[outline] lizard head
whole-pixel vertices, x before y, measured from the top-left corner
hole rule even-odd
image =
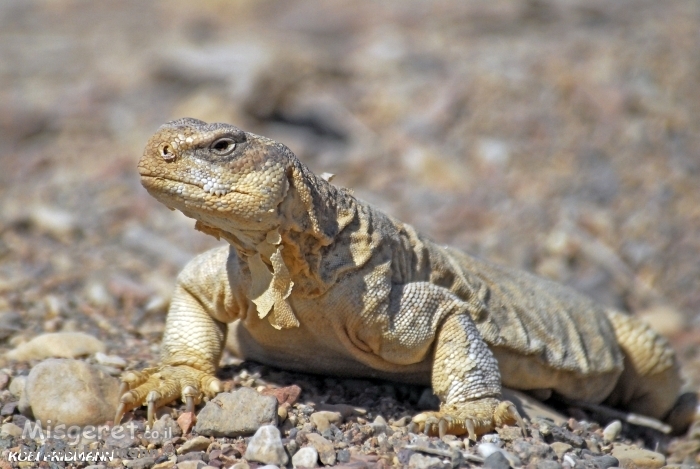
[[[184,118],[162,125],[148,142],[138,166],[142,184],[155,198],[170,208],[179,210],[189,217],[197,220],[207,228],[232,233],[243,231],[258,232],[274,229],[279,220],[276,209],[287,193],[289,186],[287,173],[290,165],[290,151],[283,145],[266,138],[242,130],[229,124],[215,123],[210,124],[191,118]]]

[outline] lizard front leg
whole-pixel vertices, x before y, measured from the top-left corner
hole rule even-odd
[[[161,352],[161,362],[159,366],[138,371],[127,371],[122,375],[121,396],[114,423],[119,423],[125,413],[143,404],[148,405],[148,423],[152,426],[156,409],[182,397],[188,412],[205,397],[212,397],[224,389],[215,375],[221,356],[226,337],[227,325],[215,318],[225,315],[226,306],[230,301],[229,271],[233,266],[231,260],[227,261],[228,249],[215,249],[195,258],[180,274],[167,317]]]
[[[477,436],[491,431],[496,427],[518,423],[524,431],[524,424],[513,403],[500,400],[501,380],[497,362],[491,351],[481,337],[470,316],[466,313],[449,315],[441,325],[436,341],[432,372],[432,384],[435,394],[441,399],[440,411],[421,413],[413,420],[429,434],[468,434],[470,439],[475,440]]]

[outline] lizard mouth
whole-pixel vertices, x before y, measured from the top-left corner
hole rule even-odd
[[[178,196],[183,196],[186,186],[196,188],[208,194],[213,195],[222,196],[231,193],[237,193],[250,196],[250,194],[237,188],[208,179],[202,182],[198,183],[169,178],[161,176],[154,176],[143,174],[141,176],[142,184],[147,188],[151,187],[155,188],[156,184],[155,181],[167,181],[169,187],[164,191],[159,187],[159,191]]]

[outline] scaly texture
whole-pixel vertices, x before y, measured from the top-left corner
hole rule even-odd
[[[196,229],[228,241],[231,247],[215,249],[197,257],[181,273],[167,321],[160,367],[127,374],[118,418],[128,409],[148,402],[150,416],[156,407],[183,396],[190,408],[204,396],[218,392],[222,388],[215,375],[228,328],[233,349],[239,356],[282,368],[346,376],[379,377],[414,383],[430,383],[442,402],[440,411],[421,414],[413,420],[429,432],[479,435],[503,424],[522,423],[512,403],[500,400],[501,384],[540,394],[551,392],[592,403],[606,402],[660,419],[672,411],[681,385],[674,354],[665,340],[634,319],[602,307],[570,289],[535,276],[484,262],[454,249],[438,246],[404,223],[399,222],[313,174],[284,145],[225,124],[211,124],[188,118],[166,123],[149,141],[139,165],[143,186],[160,202],[197,220]]]

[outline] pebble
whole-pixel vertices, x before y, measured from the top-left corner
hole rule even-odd
[[[27,378],[26,376],[18,376],[13,378],[9,386],[9,390],[11,394],[17,398],[21,398],[24,392],[25,387]]]
[[[106,366],[115,367],[121,369],[125,368],[127,365],[127,361],[121,357],[116,355],[107,355],[101,352],[97,352],[95,355],[95,360],[100,364]]]
[[[232,465],[229,469],[250,469],[250,467],[248,463],[244,461],[242,461]]]
[[[625,468],[655,469],[660,468],[665,465],[665,456],[659,453],[648,450],[636,448],[631,446],[621,444],[613,447],[611,455],[619,461],[620,467]]]
[[[325,465],[333,465],[336,461],[336,454],[334,448],[333,443],[322,436],[314,433],[308,433],[306,437],[310,445],[314,447],[318,453],[320,461]]]
[[[274,425],[262,425],[255,433],[249,442],[244,457],[248,460],[260,462],[267,464],[286,465],[288,460],[288,456],[284,448],[279,430]]]
[[[0,391],[5,389],[10,380],[10,378],[8,374],[0,372]]]
[[[370,424],[374,432],[374,435],[378,435],[387,432],[388,424],[386,420],[379,414],[371,424]]]
[[[103,342],[96,338],[88,334],[80,332],[55,332],[40,335],[18,346],[6,354],[7,359],[19,361],[42,360],[46,358],[74,358],[91,355],[100,352],[104,352],[106,348]]]
[[[177,419],[177,424],[181,430],[181,434],[188,434],[194,425],[196,421],[196,417],[194,412],[183,412]]]
[[[185,461],[177,463],[176,468],[179,469],[203,469],[207,466],[205,462],[200,460],[201,461]]]
[[[477,452],[481,457],[487,458],[493,454],[499,452],[514,466],[520,466],[520,461],[518,457],[509,453],[505,450],[492,443],[480,443],[477,448]]]
[[[3,423],[0,429],[0,437],[5,438],[9,436],[15,437],[21,437],[23,430],[19,426],[11,422]]]
[[[507,458],[501,452],[497,451],[485,458],[483,465],[484,469],[510,469],[510,464]]]
[[[154,465],[155,461],[155,457],[146,457],[128,461],[124,461],[123,464],[126,467],[130,469],[146,469],[150,468]]]
[[[264,425],[277,425],[277,411],[278,403],[277,399],[271,396],[262,396],[253,389],[244,387],[230,393],[220,393],[205,406],[197,416],[197,422],[194,428],[198,434],[206,436],[223,437],[233,437],[251,435]]]
[[[149,443],[161,445],[175,437],[182,435],[182,430],[169,414],[165,414],[155,421],[153,427],[145,436],[145,437]]]
[[[25,388],[26,399],[35,419],[42,422],[52,421],[54,425],[62,423],[67,426],[76,425],[81,426],[102,424],[109,420],[113,419],[119,399],[119,382],[116,378],[106,375],[98,369],[82,361],[67,359],[48,359],[33,367],[28,376]]]
[[[125,425],[122,425],[113,427],[109,433],[105,438],[104,442],[106,447],[120,448],[124,449],[138,445],[141,439],[137,436],[136,431],[132,431],[130,423]]]
[[[561,469],[562,467],[563,466],[559,463],[555,461],[551,460],[540,460],[542,461],[537,461],[535,465],[535,469]]]
[[[262,391],[261,394],[267,396],[274,396],[277,400],[280,405],[287,403],[288,404],[292,405],[296,403],[300,395],[302,390],[299,386],[295,385],[279,388],[267,388]]]
[[[612,442],[616,440],[620,433],[622,429],[622,425],[619,420],[615,420],[608,424],[603,431],[603,437],[605,442]]]
[[[560,442],[554,442],[549,445],[557,456],[559,460],[562,460],[564,454],[571,450],[573,448],[572,445],[566,443]]]
[[[195,451],[204,451],[208,448],[212,441],[208,438],[203,436],[198,436],[186,441],[177,451],[178,454],[184,454]]]
[[[440,459],[434,456],[429,456],[418,453],[414,453],[409,460],[408,467],[411,469],[441,469],[449,467]]]
[[[331,424],[337,424],[342,423],[343,419],[342,415],[337,412],[323,411],[319,411],[311,414],[309,418],[311,422],[315,424],[317,429],[321,433],[329,429]]]
[[[583,438],[564,428],[559,426],[552,426],[550,430],[553,437],[556,441],[562,441],[570,444],[575,447],[580,448],[585,445],[585,441]]]
[[[177,457],[174,455],[168,459],[162,462],[153,465],[151,469],[171,469],[176,466],[177,461]]]
[[[318,462],[318,453],[316,449],[312,446],[308,446],[303,448],[296,452],[292,458],[292,464],[294,468],[302,467],[311,468],[316,467]]]

